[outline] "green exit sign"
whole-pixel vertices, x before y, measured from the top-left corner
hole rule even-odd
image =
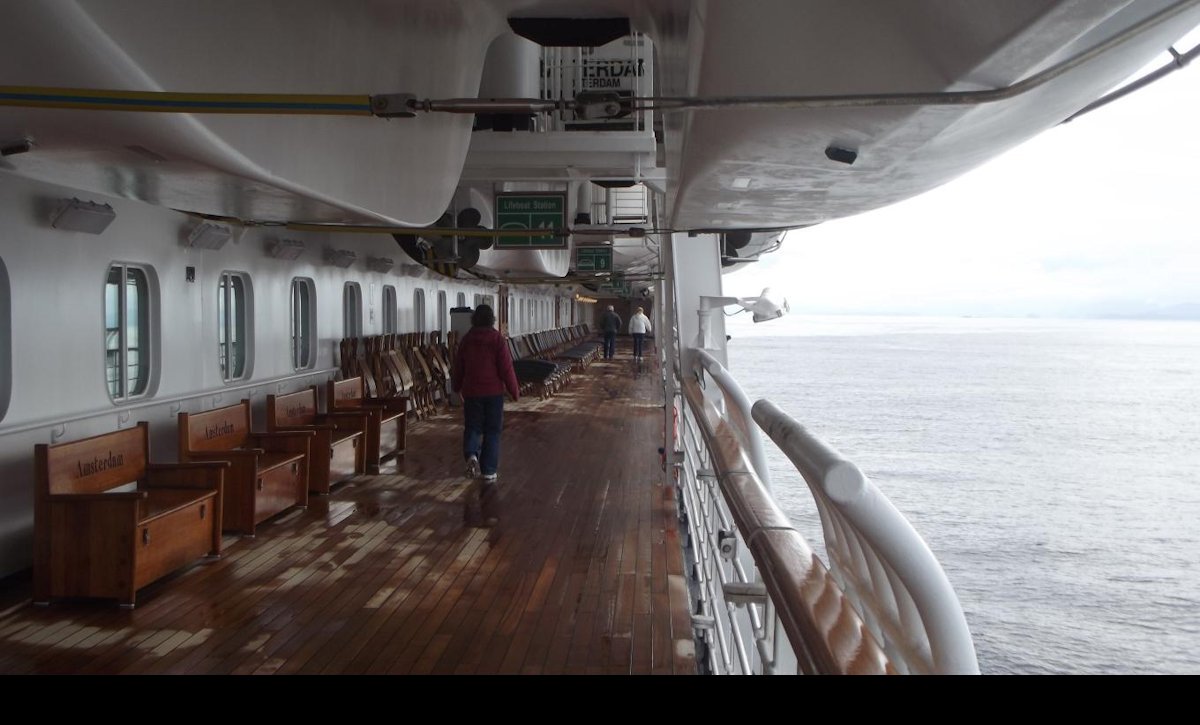
[[[536,193],[502,193],[495,196],[496,229],[500,232],[495,245],[496,249],[568,249],[568,239],[565,233],[561,236],[516,235],[506,236],[501,233],[505,230],[566,230],[566,194]]]
[[[576,251],[576,272],[607,272],[612,270],[612,249],[608,247],[578,247]]]

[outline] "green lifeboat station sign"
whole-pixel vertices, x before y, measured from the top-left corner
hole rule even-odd
[[[496,229],[500,231],[507,230],[561,230],[566,228],[566,196],[562,193],[502,193],[496,195],[495,214]],[[501,234],[496,239],[495,248],[500,249],[568,249],[568,236],[542,236],[527,235],[507,236]]]
[[[576,247],[576,264],[575,268],[577,272],[607,272],[612,270],[612,249],[608,247]]]

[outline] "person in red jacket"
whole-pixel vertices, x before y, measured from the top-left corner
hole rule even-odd
[[[452,389],[463,397],[464,424],[463,449],[469,477],[474,478],[482,473],[484,485],[496,482],[499,458],[504,396],[506,390],[514,402],[519,399],[519,388],[506,340],[500,332],[494,329],[495,315],[490,305],[480,304],[472,315],[472,329],[460,340],[452,375]]]

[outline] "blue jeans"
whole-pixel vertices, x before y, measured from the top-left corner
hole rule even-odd
[[[464,398],[464,429],[463,442],[464,460],[473,454],[479,458],[481,473],[485,475],[497,473],[500,449],[500,435],[502,427],[504,395]]]
[[[633,333],[634,353],[634,357],[641,357],[643,353],[643,346],[645,335],[644,333]]]
[[[609,359],[613,358],[615,354],[615,342],[616,332],[604,332],[604,358]]]

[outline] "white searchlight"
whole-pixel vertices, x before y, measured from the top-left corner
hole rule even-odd
[[[710,317],[712,310],[737,305],[752,313],[752,321],[757,323],[779,318],[790,310],[786,300],[772,293],[771,288],[765,288],[758,297],[727,297],[701,296],[698,313],[699,325],[696,347],[703,349],[715,349],[712,344],[710,332]]]

